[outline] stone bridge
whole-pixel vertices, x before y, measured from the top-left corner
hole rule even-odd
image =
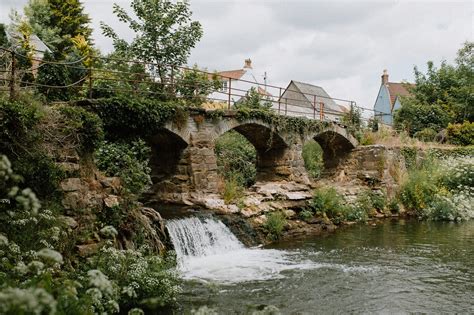
[[[170,122],[149,140],[152,148],[152,155],[151,162],[153,186],[149,194],[151,199],[181,202],[185,199],[184,195],[190,195],[217,194],[222,186],[222,181],[217,174],[217,161],[214,149],[216,140],[227,131],[234,130],[240,133],[257,149],[257,181],[261,182],[270,181],[291,181],[303,183],[309,183],[302,155],[303,144],[310,139],[316,140],[322,147],[326,172],[330,173],[347,154],[358,144],[355,138],[344,128],[336,124],[332,124],[317,132],[302,134],[293,132],[275,131],[276,127],[257,119],[239,120],[230,112],[221,117],[214,118],[202,113],[192,113],[183,121],[177,122]]]

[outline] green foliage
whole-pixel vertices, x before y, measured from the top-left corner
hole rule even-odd
[[[312,178],[319,178],[323,169],[324,169],[323,154],[322,149],[319,144],[315,141],[311,139],[305,143],[303,147],[303,151],[302,155],[304,160],[306,170]]]
[[[162,102],[157,100],[121,97],[115,97],[96,100],[84,105],[97,113],[104,123],[104,127],[107,139],[124,139],[138,137],[146,137],[155,134],[164,124],[175,116],[178,107],[176,103]]]
[[[197,106],[203,103],[211,92],[220,88],[220,83],[215,75],[211,80],[207,73],[203,72],[198,69],[197,65],[193,65],[193,69],[188,70],[184,70],[176,79],[176,91],[179,95],[181,97],[185,99],[187,103],[192,105]]]
[[[469,145],[474,145],[474,122],[465,121],[461,124],[448,124],[447,131],[448,141],[453,144],[466,146]]]
[[[425,128],[420,131],[419,131],[414,134],[414,138],[416,138],[424,142],[432,142],[434,141],[437,134],[438,133],[434,130],[430,128]]]
[[[6,33],[6,29],[5,24],[1,23],[0,24],[0,47],[7,47],[8,45],[8,39]]]
[[[306,209],[302,210],[299,214],[299,216],[302,220],[307,221],[311,219],[314,215],[314,213],[309,209]]]
[[[402,107],[395,111],[394,120],[395,127],[400,130],[404,130],[408,132],[410,136],[411,136],[427,128],[431,129],[437,132],[445,128],[450,120],[448,113],[439,104],[425,103],[421,103],[417,100],[413,98],[402,98]]]
[[[360,109],[352,104],[351,105],[350,109],[342,118],[342,123],[347,126],[349,130],[353,133],[361,129],[362,127],[362,113]]]
[[[60,112],[65,116],[68,121],[66,128],[75,134],[80,143],[82,152],[93,152],[103,140],[104,136],[102,121],[96,114],[88,111],[83,108],[67,106],[68,107],[61,107]]]
[[[61,35],[60,36],[61,31],[58,25],[54,24],[52,20],[51,8],[48,0],[29,0],[28,4],[23,8],[26,17],[28,22],[32,29],[32,33],[37,35],[49,48],[55,50],[56,46],[62,42]]]
[[[155,255],[144,255],[145,251],[119,250],[107,247],[111,244],[107,242],[98,255],[92,257],[85,263],[78,264],[69,257],[61,255],[65,241],[70,238],[69,232],[63,227],[57,213],[43,208],[36,196],[31,190],[20,186],[20,177],[13,172],[8,158],[0,155],[0,198],[10,202],[0,204],[0,251],[2,255],[0,262],[0,314],[79,314],[118,313],[132,307],[141,306],[151,311],[157,307],[174,303],[176,296],[179,291],[179,283],[173,267],[175,263],[173,257],[162,257]],[[112,238],[117,235],[116,229],[105,227],[100,233]]]
[[[311,207],[316,214],[324,214],[324,213],[330,217],[337,217],[340,212],[343,205],[342,200],[343,202],[343,197],[337,192],[335,188],[331,187],[324,187],[315,191],[311,205]]]
[[[79,67],[79,69],[75,68],[67,67],[63,65],[46,63],[38,69],[38,74],[35,82],[42,85],[36,87],[39,93],[45,96],[48,101],[67,101],[77,96],[80,89],[81,83],[72,87],[65,87],[79,81],[87,75],[87,70],[80,64],[76,64],[75,67]],[[58,61],[55,57],[49,53],[45,53],[43,60],[46,62],[53,61]],[[81,57],[73,54],[66,57],[64,61],[72,61],[77,60]]]
[[[176,272],[172,271],[175,264],[174,256],[161,257],[156,255],[151,256],[147,256],[139,251],[127,250],[119,250],[112,248],[104,248],[99,253],[92,261],[91,268],[99,270],[113,283],[122,288],[118,300],[119,304],[128,308],[136,306],[145,306],[152,309],[158,307],[167,305],[174,302],[178,293],[180,292],[179,281]]]
[[[415,78],[416,86],[410,88],[412,96],[407,98],[402,98],[402,107],[395,114],[395,127],[406,130],[412,135],[426,128],[430,128],[438,132],[447,127],[448,123],[461,123],[465,120],[470,121],[474,121],[474,99],[472,91],[473,86],[474,64],[474,55],[473,53],[474,43],[470,42],[466,42],[463,47],[459,50],[455,65],[450,65],[443,61],[440,67],[436,68],[431,61],[428,64],[428,69],[426,74],[421,73],[415,66]]]
[[[433,199],[437,189],[434,177],[435,176],[433,167],[425,167],[420,169],[412,169],[409,173],[408,179],[406,181],[401,187],[399,199],[406,208],[407,210],[414,211],[419,217],[424,216],[424,211]]]
[[[229,131],[217,139],[215,149],[219,174],[227,181],[235,181],[238,186],[249,187],[255,183],[256,171],[256,151],[252,144],[242,135],[235,131]]]
[[[241,177],[236,173],[229,173],[231,174],[226,174],[227,178],[225,179],[223,197],[225,203],[227,204],[238,202],[243,196],[244,190],[243,192],[244,187],[242,185],[239,180]]]
[[[263,226],[264,228],[267,232],[269,237],[274,240],[278,240],[282,235],[287,222],[285,214],[282,212],[272,212],[267,215],[267,219]]]
[[[171,70],[167,65],[178,66],[185,64],[192,48],[193,48],[200,39],[202,35],[202,28],[199,22],[191,21],[191,12],[187,1],[173,2],[169,0],[132,0],[131,7],[137,19],[135,20],[128,14],[126,10],[114,3],[114,12],[121,22],[127,23],[131,29],[136,35],[133,41],[129,44],[124,40],[119,38],[114,29],[101,21],[101,27],[104,35],[112,39],[116,50],[137,59],[145,62],[159,64],[150,70],[159,76],[162,82],[166,82],[166,78],[169,77]]]
[[[148,164],[151,152],[149,146],[143,140],[139,139],[130,143],[118,143],[104,142],[97,150],[95,154],[96,163],[99,169],[103,171],[110,176],[119,176],[122,180],[125,188],[130,192],[138,195],[144,192],[148,188],[151,183],[150,174],[151,170]]]
[[[89,27],[90,19],[88,15],[84,11],[82,3],[78,0],[47,0],[50,7],[50,19],[45,23],[48,28],[53,29],[57,31],[61,41],[55,46],[58,52],[62,53],[66,53],[72,50],[74,47],[73,39],[78,36],[82,36],[89,42],[93,30]]]
[[[251,87],[249,91],[247,91],[245,97],[243,97],[234,104],[235,109],[249,109],[260,110],[264,112],[269,112],[272,106],[272,101],[261,92],[254,87]]]

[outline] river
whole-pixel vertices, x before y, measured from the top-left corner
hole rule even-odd
[[[187,313],[202,306],[213,309],[219,314],[251,314],[268,306],[275,307],[283,314],[386,313],[474,313],[474,222],[455,223],[419,222],[415,220],[385,220],[375,226],[360,224],[340,229],[334,233],[323,237],[319,236],[277,243],[264,248],[249,249],[239,245],[227,235],[221,240],[219,235],[212,235],[212,230],[221,229],[212,226],[205,232],[214,250],[192,256],[181,257],[180,269],[184,282],[184,291],[179,298],[176,314]]]

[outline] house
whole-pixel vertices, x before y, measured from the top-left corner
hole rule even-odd
[[[278,103],[274,103],[272,108],[282,114],[290,116],[302,117],[306,117],[310,119],[316,119],[326,121],[340,122],[343,114],[348,112],[348,108],[342,105],[337,104],[322,87],[292,80],[280,97]]]
[[[228,102],[229,98],[229,91],[230,95],[231,104],[234,104],[240,101],[253,86],[262,96],[272,96],[265,90],[265,85],[258,81],[260,77],[264,78],[266,76],[257,74],[253,67],[251,59],[245,59],[243,69],[230,70],[217,72],[211,77],[220,81],[221,82],[221,86],[220,90],[214,92],[208,96],[208,99],[218,102]]]
[[[38,68],[46,52],[51,53],[51,51],[41,39],[35,34],[31,34],[29,37],[29,44],[32,50],[31,60],[32,66],[32,72],[34,76],[36,76]],[[22,41],[26,39],[18,32],[12,31],[7,33],[7,37],[10,43],[12,44],[13,48],[17,49],[22,46]]]
[[[374,115],[382,124],[391,126],[393,122],[393,112],[401,107],[401,97],[410,95],[409,88],[415,86],[414,84],[406,83],[401,83],[389,82],[389,76],[387,70],[384,70],[381,79],[381,84],[374,106]]]

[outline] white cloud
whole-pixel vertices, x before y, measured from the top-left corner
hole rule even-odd
[[[380,76],[383,69],[389,69],[390,79],[394,81],[413,80],[413,65],[419,65],[422,69],[427,60],[438,62],[444,59],[452,61],[464,41],[473,39],[473,5],[471,1],[326,1],[291,0],[190,0],[194,14],[192,18],[201,22],[204,29],[204,36],[192,53],[189,62],[213,70],[241,68],[244,59],[250,57],[257,68],[267,72],[271,83],[284,86],[292,79],[303,81],[323,86],[332,97],[351,99],[364,106],[372,106],[380,84]],[[98,22],[103,21],[117,29],[118,33],[130,40],[132,35],[125,24],[119,22],[112,13],[112,3],[117,2],[126,9],[131,1],[95,0],[85,0],[85,9],[91,15],[96,45],[104,51],[111,51],[111,40],[102,37]],[[20,9],[27,1],[2,0],[0,4],[0,22],[7,22],[10,8]]]

